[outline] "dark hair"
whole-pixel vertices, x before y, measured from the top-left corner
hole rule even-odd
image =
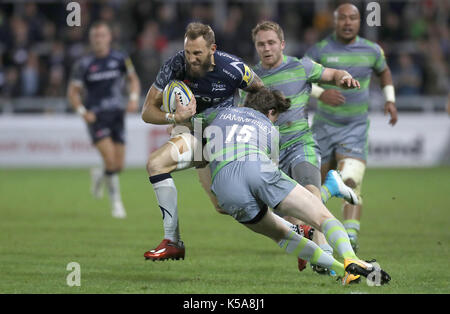
[[[287,111],[290,107],[291,103],[290,99],[286,98],[281,91],[269,89],[265,87],[254,93],[250,93],[248,94],[243,107],[248,107],[256,110],[266,115],[268,114],[271,109],[275,110],[275,113],[281,113]]]
[[[215,44],[215,36],[214,32],[210,26],[197,22],[192,22],[187,25],[186,29],[185,38],[189,39],[194,40],[201,36],[205,39],[206,43],[209,45]]]
[[[93,22],[90,27],[91,30],[96,28],[104,26],[111,32],[112,29],[109,23],[103,20],[100,20]]]

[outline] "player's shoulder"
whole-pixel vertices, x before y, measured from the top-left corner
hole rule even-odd
[[[333,39],[332,35],[329,35],[327,36],[318,42],[311,46],[309,50],[315,50],[320,51],[324,50],[324,49],[332,44],[333,40]]]
[[[291,56],[287,55],[288,56],[284,56],[284,60],[283,61],[286,65],[295,66],[302,65],[302,63],[306,57],[309,61],[310,59],[310,58],[305,56],[301,58],[295,56]]]
[[[228,53],[221,51],[215,51],[214,57],[215,67],[231,80],[236,82],[240,82],[246,78],[250,79],[252,76],[252,70],[244,63],[242,59],[238,57]]]
[[[382,49],[380,45],[375,42],[372,41],[363,37],[358,37],[359,40],[358,43],[367,49],[372,50],[378,53],[378,52],[382,51]]]
[[[113,50],[111,50],[109,57],[113,59],[122,60],[128,58],[128,54],[124,51],[115,49]]]
[[[178,51],[168,59],[165,62],[163,66],[164,67],[170,66],[172,68],[178,68],[176,69],[183,67],[185,63],[185,55],[184,50],[179,50],[181,51]]]
[[[234,55],[223,51],[217,50],[216,51],[214,54],[214,58],[216,65],[225,65],[230,64],[234,62],[242,62],[242,59]]]
[[[89,67],[95,60],[96,59],[94,54],[92,53],[86,53],[81,56],[76,60],[75,61],[74,66],[78,68],[83,68],[85,69]]]

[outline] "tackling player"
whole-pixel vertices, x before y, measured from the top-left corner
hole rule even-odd
[[[168,124],[183,123],[187,121],[197,113],[196,118],[203,120],[203,124],[207,123],[215,117],[217,108],[233,106],[235,93],[240,89],[250,92],[254,92],[264,86],[261,81],[241,59],[216,49],[214,33],[210,26],[199,23],[191,23],[187,26],[184,41],[184,49],[165,62],[158,74],[154,83],[149,90],[144,103],[142,118],[145,122],[155,124]],[[177,202],[177,190],[170,173],[176,170],[186,169],[195,165],[199,160],[194,161],[194,152],[201,150],[202,140],[195,138],[190,132],[185,132],[175,135],[165,144],[150,155],[147,166],[150,181],[154,189],[163,218],[164,232],[164,239],[156,248],[145,253],[144,258],[154,260],[177,259],[185,257],[185,247],[180,238]],[[166,113],[161,110],[163,89],[173,79],[184,81],[192,91],[195,96],[187,106],[181,106],[179,101],[175,113]],[[210,190],[210,177],[209,168],[199,170],[200,181],[214,203],[215,199]]]
[[[291,107],[285,112],[281,113],[275,125],[279,126],[280,138],[280,169],[320,199],[322,194],[329,194],[333,196],[342,197],[352,202],[356,201],[356,197],[352,190],[343,183],[339,175],[333,170],[328,174],[323,186],[321,186],[320,163],[320,154],[317,144],[314,139],[308,123],[308,114],[306,108],[310,95],[311,83],[324,82],[346,88],[343,84],[343,77],[351,78],[348,72],[324,67],[308,58],[299,59],[291,56],[287,56],[283,53],[285,46],[283,29],[277,23],[270,21],[265,21],[256,25],[252,31],[252,38],[260,61],[253,69],[263,82],[265,86],[281,91],[285,96],[291,100]],[[327,253],[332,254],[332,249],[326,241],[324,236],[319,232],[314,232],[314,239]],[[299,269],[303,271],[306,262],[299,259]],[[285,217],[294,224],[302,225],[298,220]]]
[[[390,70],[386,62],[383,50],[380,46],[368,40],[358,36],[360,25],[360,14],[357,8],[351,4],[342,4],[334,11],[334,22],[335,32],[308,50],[305,55],[326,66],[346,70],[361,83],[361,88],[356,90],[346,90],[327,84],[321,84],[321,87],[313,85],[312,95],[319,98],[317,112],[314,117],[312,129],[321,151],[322,157],[321,173],[323,178],[330,169],[338,169],[345,183],[353,188],[359,199],[358,205],[345,203],[343,207],[343,221],[355,251],[358,247],[357,235],[360,229],[360,222],[362,205],[361,188],[366,165],[368,150],[368,137],[369,123],[368,116],[370,79],[373,71],[380,77],[380,84],[386,99],[384,110],[385,114],[390,114],[390,125],[395,125],[397,121],[397,110],[395,104],[395,94]]]
[[[359,281],[361,274],[369,279],[380,278],[380,285],[389,282],[390,276],[381,269],[377,270],[381,276],[367,276],[376,270],[372,263],[362,261],[355,255],[344,227],[326,208],[318,198],[282,172],[269,158],[269,154],[278,147],[277,139],[279,134],[272,124],[278,116],[290,107],[290,101],[284,97],[280,91],[264,89],[250,95],[246,98],[245,107],[228,108],[221,110],[205,131],[205,135],[208,139],[207,153],[212,175],[212,184],[211,189],[217,197],[220,207],[228,214],[253,231],[264,235],[272,239],[284,250],[310,262],[332,270],[341,278],[343,285]],[[334,259],[332,255],[326,254],[313,242],[293,231],[291,224],[268,210],[268,206],[283,216],[291,216],[304,221],[325,234],[328,241],[344,260],[343,264]],[[354,84],[353,80],[349,77],[343,80],[345,84]]]
[[[126,212],[122,202],[118,175],[123,168],[125,155],[125,127],[124,123],[125,111],[134,112],[138,110],[140,90],[140,82],[129,57],[121,52],[111,49],[112,34],[109,25],[104,22],[96,22],[90,27],[89,38],[92,52],[78,60],[73,68],[68,88],[68,99],[74,109],[86,122],[91,139],[102,158],[104,168],[100,172],[92,170],[92,184],[91,191],[95,197],[101,198],[103,189],[102,182],[105,181],[108,189],[112,208],[112,215],[116,218],[126,218]],[[125,77],[129,84],[129,99],[125,109],[122,92]],[[81,97],[84,92],[85,97]]]

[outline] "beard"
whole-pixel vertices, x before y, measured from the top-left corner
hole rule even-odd
[[[209,70],[212,64],[211,59],[211,55],[213,54],[209,54],[203,63],[200,64],[200,68],[199,66],[198,69],[194,70],[191,65],[187,61],[186,64],[186,70],[189,77],[194,78],[200,78],[205,76],[207,71]]]

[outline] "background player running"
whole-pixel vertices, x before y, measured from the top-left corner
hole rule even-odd
[[[89,38],[92,52],[78,60],[74,66],[68,88],[68,99],[76,111],[86,121],[91,140],[102,157],[103,165],[101,171],[92,170],[92,185],[91,190],[95,197],[101,197],[103,189],[102,182],[105,181],[108,189],[112,208],[112,216],[118,218],[126,218],[126,212],[122,202],[118,175],[124,166],[125,150],[125,127],[124,123],[125,111],[134,112],[138,110],[140,90],[140,83],[130,59],[126,54],[111,49],[112,36],[110,28],[106,22],[96,22],[90,27]],[[125,77],[128,81],[129,98],[126,107],[123,96],[124,82]]]
[[[343,90],[339,87],[323,84],[319,87],[313,86],[313,95],[319,98],[317,111],[313,123],[313,132],[321,150],[322,158],[321,174],[323,179],[330,169],[338,169],[345,183],[353,188],[359,199],[358,205],[344,204],[343,210],[344,224],[348,233],[354,249],[358,248],[357,238],[360,227],[360,222],[362,205],[361,188],[367,160],[369,120],[368,116],[370,79],[373,71],[380,77],[380,84],[386,99],[384,107],[385,114],[390,114],[390,124],[395,125],[397,121],[397,110],[395,104],[395,94],[390,70],[386,62],[382,48],[377,44],[358,36],[360,25],[360,15],[358,9],[352,4],[342,4],[334,11],[334,22],[335,32],[308,50],[306,55],[325,66],[345,70],[361,82],[361,88],[357,90]]]
[[[277,23],[270,21],[265,21],[256,25],[252,31],[252,37],[260,62],[253,69],[267,87],[281,91],[291,102],[291,106],[286,112],[280,113],[275,125],[279,126],[280,138],[280,169],[320,199],[322,194],[330,194],[339,197],[344,197],[352,203],[356,201],[356,197],[352,190],[343,183],[339,175],[333,170],[328,174],[323,186],[321,186],[320,163],[320,153],[316,142],[313,137],[308,121],[307,104],[309,100],[311,88],[311,83],[324,82],[345,88],[342,78],[346,76],[350,77],[348,72],[324,67],[308,58],[299,59],[295,57],[284,55],[285,42],[283,29]],[[332,249],[328,244],[324,236],[319,232],[314,232],[314,240],[327,253],[332,254]],[[291,222],[301,226],[301,222],[291,217],[284,217]],[[304,269],[306,262],[299,259],[299,270]],[[304,230],[308,230],[308,226],[303,226]]]
[[[369,262],[361,261],[355,254],[343,226],[326,208],[318,198],[282,172],[269,158],[272,149],[278,149],[278,133],[272,124],[280,114],[289,108],[290,102],[277,90],[264,89],[247,97],[244,108],[227,108],[220,111],[205,132],[208,142],[207,148],[212,176],[212,184],[211,189],[217,197],[220,207],[239,222],[253,231],[264,235],[272,239],[288,253],[293,253],[298,257],[334,271],[341,278],[344,285],[358,281],[361,275],[371,278],[380,278],[380,285],[390,281],[389,275]],[[268,206],[274,209],[282,215],[295,217],[306,222],[327,236],[327,240],[344,260],[343,264],[334,259],[332,255],[326,254],[313,242],[291,230],[291,224],[268,210]],[[379,271],[380,276],[367,276],[374,271]]]
[[[240,88],[249,92],[253,92],[264,86],[261,81],[241,59],[216,49],[214,33],[210,26],[199,23],[190,23],[186,29],[184,44],[184,49],[165,62],[158,74],[154,83],[149,90],[144,103],[142,117],[145,122],[155,124],[171,124],[187,122],[196,112],[198,118],[206,124],[215,117],[217,108],[233,106],[235,95]],[[172,137],[168,142],[150,155],[147,165],[147,170],[163,216],[164,234],[164,240],[154,249],[144,253],[145,259],[160,260],[185,258],[185,247],[180,238],[177,202],[177,190],[170,174],[172,171],[184,169],[194,166],[194,152],[201,150],[202,140],[185,131]],[[166,113],[161,111],[163,88],[173,79],[184,81],[190,88],[195,96],[187,106],[178,105],[175,113]],[[214,202],[214,198],[209,190],[210,182],[209,167],[199,171],[199,176],[203,186]]]

